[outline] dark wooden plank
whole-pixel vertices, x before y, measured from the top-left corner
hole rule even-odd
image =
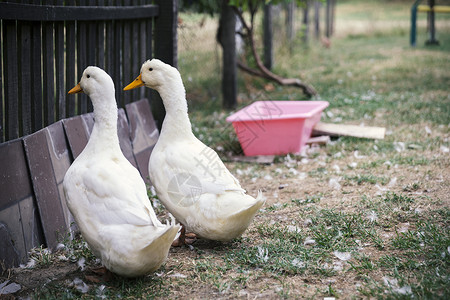
[[[149,59],[153,58],[153,50],[154,52],[153,46],[153,42],[152,42],[155,38],[153,35],[153,24],[152,20],[147,20],[145,21],[146,25],[146,37],[147,35],[145,42],[146,42],[145,49],[145,55],[144,55],[146,60]]]
[[[113,49],[115,43],[114,42],[114,26],[115,28],[113,21],[108,21],[105,25],[105,32],[106,30],[105,39],[105,70],[113,79],[114,81],[115,77],[114,74],[116,73],[114,69],[115,66],[114,61],[114,53]]]
[[[114,82],[115,86],[122,87],[124,82],[122,81],[123,77],[123,73],[121,71],[121,50],[123,46],[122,21],[114,21],[114,48],[115,50],[113,54],[114,73],[111,75]],[[122,97],[123,93],[121,88],[115,88],[116,96],[116,100],[119,107],[124,107],[124,103]]]
[[[84,70],[87,66],[86,50],[87,51],[86,47],[87,41],[87,30],[85,22],[77,22],[78,27],[77,34],[77,80],[80,80]],[[77,94],[77,113],[82,114],[87,112],[87,104],[89,100],[87,99],[87,95],[83,93],[79,93],[81,94]]]
[[[133,166],[137,168],[137,165],[136,160],[134,156],[133,149],[130,136],[130,130],[127,118],[125,112],[123,108],[122,108],[118,110],[118,134],[120,146],[122,151],[124,155],[130,162]]]
[[[67,117],[66,112],[66,94],[67,94],[65,86],[64,76],[65,72],[64,45],[65,42],[64,37],[64,22],[56,22],[55,25],[55,58],[56,96],[56,119],[62,119]]]
[[[177,35],[178,19],[178,7],[177,0],[156,0],[155,3],[159,5],[159,16],[155,18],[155,28],[154,32],[155,36],[155,57],[177,68],[177,43],[178,39]]]
[[[54,33],[53,23],[43,23],[43,92],[44,114],[44,126],[51,124],[55,121],[55,95],[54,90],[55,86],[54,79]]]
[[[96,22],[87,22],[86,27],[87,25],[87,36],[86,63],[85,67],[90,66],[97,66],[97,58],[96,54],[97,50],[97,46],[96,42],[97,38],[97,29]],[[87,102],[87,112],[89,112],[93,111],[93,108],[92,103],[89,99]]]
[[[158,6],[149,4],[135,7],[122,7],[118,6],[110,7],[97,7],[93,9],[86,5],[90,3],[80,1],[80,6],[65,6],[63,7],[47,5],[32,5],[26,4],[0,3],[0,18],[6,20],[22,20],[35,21],[39,20],[46,21],[61,21],[68,20],[72,21],[76,20],[83,21],[106,20],[146,19],[154,17],[158,15]]]
[[[20,134],[25,135],[32,133],[32,119],[31,88],[32,90],[31,83],[31,22],[21,22],[20,25],[19,48],[20,50],[20,58],[19,62],[20,66],[19,94],[20,103],[21,105],[20,109],[21,123],[22,129]]]
[[[104,21],[100,21],[102,22],[97,22],[97,38],[96,45],[97,51],[97,66],[103,69],[105,69],[105,26],[106,26]]]
[[[32,88],[31,93],[32,113],[32,130],[36,131],[43,128],[43,112],[42,89],[42,70],[41,66],[42,58],[42,45],[41,22],[32,22],[31,45],[31,80]]]
[[[35,133],[24,138],[24,144],[33,185],[40,215],[46,243],[49,248],[54,248],[58,243],[66,234],[72,220],[66,206],[64,196],[62,190],[58,186],[62,184],[63,177],[70,164],[70,157],[61,122],[58,122]]]
[[[131,41],[131,80],[134,80],[138,75],[143,61],[139,59],[139,34],[140,24],[138,20],[134,20],[132,23],[132,27],[131,32],[132,36]],[[131,101],[135,101],[142,98],[137,96],[140,92],[140,89],[133,89],[130,97]],[[127,82],[124,84],[128,84]]]
[[[116,73],[114,69],[114,51],[113,51],[115,43],[114,40],[114,27],[115,29],[114,21],[106,21],[105,28],[105,70],[115,81],[115,77],[114,74]],[[109,6],[114,5],[114,1],[112,0],[105,0],[105,6]]]
[[[26,263],[28,252],[33,248],[42,245],[45,247],[45,243],[42,232],[38,210],[32,196],[30,196],[7,208],[0,210],[0,230],[2,237],[0,237],[0,262],[5,263],[0,265],[0,273],[3,268],[16,267],[21,263]]]
[[[131,22],[123,21],[123,41],[122,56],[123,54],[122,61],[122,68],[123,72],[122,74],[123,84],[118,85],[117,90],[122,91],[121,87],[134,80],[133,76],[138,76],[136,75],[132,75],[131,68],[131,39]],[[121,107],[131,102],[131,93],[120,93],[123,98],[123,103],[121,103]]]
[[[0,143],[1,143],[5,141],[4,130],[4,122],[3,124],[4,118],[4,114],[5,116],[3,105],[3,92],[0,92]],[[0,86],[3,86],[3,72],[0,72]],[[3,60],[1,56],[0,57],[0,70],[2,70]],[[0,22],[0,33],[3,32],[3,22]],[[0,37],[1,43],[2,45],[3,43],[3,36]],[[1,52],[1,48],[0,46],[0,50]]]
[[[57,120],[67,117],[67,103],[66,99],[65,78],[65,48],[65,34],[64,36],[65,29],[65,25],[63,21],[55,23],[55,54],[56,90],[56,116]],[[65,0],[54,0],[56,6],[64,6]]]
[[[65,92],[66,98],[67,116],[70,117],[74,116],[76,113],[76,98],[70,97],[67,96],[67,92],[77,84],[76,69],[76,41],[75,26],[75,22],[71,22],[67,21],[69,22],[65,22],[66,34],[66,79]]]
[[[22,261],[21,256],[16,243],[14,240],[18,235],[10,230],[7,225],[0,221],[0,249],[2,249],[0,256],[0,273],[2,273],[8,269],[18,265]],[[8,214],[14,215],[17,213],[7,211]],[[0,219],[2,219],[2,211],[0,211]]]
[[[23,200],[18,203],[18,205],[20,212],[20,220],[23,232],[24,238],[24,242],[26,249],[26,256],[31,249],[42,245],[46,246],[45,240],[40,217],[35,198],[32,194],[30,196]]]
[[[141,67],[144,62],[152,56],[147,57],[147,52],[146,47],[147,39],[151,39],[151,30],[149,34],[147,31],[147,21],[143,20],[139,20],[139,28],[140,26],[139,33],[139,48],[138,72],[134,75],[137,77],[140,72]],[[143,89],[137,89],[139,95],[138,99],[146,98],[145,93],[147,89],[141,88]],[[149,51],[151,54],[151,49]],[[151,22],[150,25],[151,27]],[[148,95],[147,98],[149,97]]]
[[[11,205],[15,203],[19,200],[24,199],[33,193],[29,181],[29,176],[22,144],[22,140],[13,140],[11,141],[0,144],[0,190],[2,191],[0,194],[0,209]]]
[[[160,96],[155,90],[145,88],[145,98],[150,99],[153,114],[158,130],[160,130],[165,116],[165,109]],[[151,34],[152,38],[153,39],[147,40],[146,51],[147,55],[147,59],[153,58],[154,54],[153,44],[152,41],[155,37],[153,34],[153,22],[147,19],[146,24],[147,30],[147,34]]]
[[[150,184],[148,172],[148,164],[151,153],[159,137],[159,133],[152,115],[149,103],[147,99],[142,99],[140,100],[126,105],[126,110],[130,126],[130,133],[132,145],[138,168],[145,182]]]
[[[11,140],[19,137],[19,108],[17,96],[18,94],[18,62],[17,35],[16,37],[17,32],[16,23],[13,21],[3,21],[3,37],[4,41],[3,50],[4,59],[5,63],[4,68],[4,72],[5,76],[4,81],[5,109],[5,136],[6,140]]]
[[[6,268],[15,266],[26,261],[27,253],[30,249],[44,243],[42,233],[40,230],[40,220],[34,205],[33,192],[22,142],[23,141],[18,139],[0,144],[0,250],[0,260]],[[4,266],[0,263],[0,272]]]
[[[78,230],[76,225],[74,225],[74,219],[67,206],[63,186],[64,177],[72,161],[72,157],[68,142],[66,138],[62,120],[61,120],[47,127],[49,135],[48,134],[47,145],[50,150],[54,174],[57,185],[59,197],[59,200],[63,209],[66,228],[70,228],[71,232],[74,232]]]
[[[74,160],[82,152],[88,141],[92,130],[93,124],[93,114],[84,114],[86,115],[77,116],[63,120],[64,129],[68,140],[72,155]]]
[[[95,66],[97,65],[96,56],[96,52],[97,46],[96,42],[97,38],[97,26],[96,22],[88,22],[86,23],[87,29],[87,45],[86,43],[87,51],[87,56],[86,65],[89,66]]]

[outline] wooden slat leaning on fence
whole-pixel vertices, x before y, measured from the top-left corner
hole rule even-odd
[[[28,252],[31,248],[43,245],[52,249],[65,238],[72,236],[76,229],[72,216],[66,206],[62,184],[65,174],[71,163],[81,152],[88,141],[93,125],[92,114],[85,114],[57,122],[29,136],[4,143],[0,145],[0,164],[7,167],[0,169],[0,272],[10,267],[26,262]],[[158,133],[147,98],[127,104],[126,110],[119,109],[118,129],[120,145],[122,150],[129,161],[138,168],[146,182],[150,184],[148,177],[148,163],[151,152],[158,138]]]
[[[0,85],[2,89],[0,95],[0,271],[26,262],[29,249],[42,245],[51,248],[64,236],[74,231],[73,220],[65,204],[62,182],[66,171],[75,157],[79,155],[87,142],[93,126],[92,105],[85,94],[67,97],[67,93],[77,82],[87,65],[101,66],[113,78],[116,88],[116,98],[119,108],[118,132],[122,150],[129,161],[139,169],[145,181],[149,184],[147,164],[151,151],[158,138],[158,130],[152,115],[153,110],[158,125],[162,123],[164,113],[159,96],[151,93],[149,89],[138,89],[125,93],[121,92],[124,84],[133,80],[143,61],[155,57],[177,67],[177,0],[157,0],[153,1],[131,0],[118,1],[110,0],[95,1],[81,0],[17,0],[13,2],[0,2]]]

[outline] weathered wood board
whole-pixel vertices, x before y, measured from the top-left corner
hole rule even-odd
[[[133,148],[130,137],[130,129],[126,115],[124,109],[119,109],[118,114],[118,132],[120,147],[124,155],[133,166],[137,168],[137,163],[134,155]]]
[[[94,124],[93,113],[88,113],[90,114],[86,114],[69,118],[63,120],[63,123],[65,131],[69,144],[73,158],[76,159],[83,150],[86,145],[88,141]]]
[[[384,139],[386,128],[382,127],[359,126],[357,125],[333,124],[320,122],[315,125],[313,129],[313,135],[318,135],[341,136],[349,136],[362,138],[375,139]]]
[[[37,206],[35,201],[22,140],[18,139],[6,143],[0,144],[0,271],[17,265],[26,261],[28,251],[34,247],[44,244],[44,239],[41,227]]]
[[[322,136],[310,137],[306,143],[308,145],[316,144],[321,145],[325,145],[330,142],[330,136],[326,136],[324,135]]]
[[[40,245],[52,248],[67,234],[77,230],[72,217],[67,207],[62,184],[65,174],[73,160],[82,152],[88,141],[93,128],[94,122],[93,114],[91,113],[59,121],[39,131],[20,139],[0,144],[0,270],[15,266],[26,261],[29,250]],[[148,176],[148,162],[153,148],[159,136],[148,101],[144,99],[127,105],[128,123],[127,116],[122,108],[118,112],[118,132],[121,149],[127,159],[140,170],[142,176],[146,182],[150,183]]]
[[[131,133],[131,139],[134,155],[136,159],[138,167],[145,182],[151,184],[149,179],[148,168],[148,164],[151,153],[158,139],[159,135],[150,107],[149,103],[147,99],[143,99],[126,105],[126,110],[129,121]]]
[[[69,233],[69,229],[74,220],[67,207],[62,184],[65,174],[71,163],[71,154],[65,136],[62,121],[59,121],[39,131],[24,138],[24,143],[34,190],[39,210],[47,247],[53,248]]]

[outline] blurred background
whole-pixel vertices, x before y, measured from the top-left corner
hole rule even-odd
[[[450,13],[435,13],[436,37],[440,45],[425,45],[430,36],[427,27],[427,13],[417,12],[416,47],[410,46],[411,18],[411,8],[416,1],[388,0],[363,1],[355,0],[341,0],[333,2],[333,26],[328,38],[326,29],[327,1],[308,1],[309,22],[304,23],[305,6],[280,4],[273,7],[273,60],[272,71],[280,76],[298,78],[314,87],[318,94],[312,98],[330,101],[330,106],[322,120],[337,123],[371,124],[375,126],[396,126],[402,123],[413,123],[432,120],[439,124],[448,123],[449,110],[450,56]],[[231,112],[222,108],[221,78],[222,70],[222,49],[216,40],[220,14],[205,10],[199,13],[198,7],[181,4],[178,28],[178,66],[184,81],[195,133],[205,142],[221,150],[237,153],[239,146],[231,125],[224,120]],[[279,85],[271,81],[253,76],[238,70],[237,109],[258,100],[304,100],[308,98],[299,88]],[[255,37],[258,51],[263,58],[263,10],[259,9],[255,19]],[[319,31],[315,26],[315,9],[319,6]],[[292,30],[288,27],[289,9],[293,12]],[[450,5],[450,1],[440,0],[435,5]],[[242,52],[237,57],[248,59],[250,65],[249,55]],[[427,0],[420,3],[416,4],[427,4]]]

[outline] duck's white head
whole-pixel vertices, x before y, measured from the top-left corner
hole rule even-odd
[[[105,71],[100,68],[93,66],[88,66],[84,71],[82,77],[77,85],[67,93],[72,94],[82,92],[86,93],[93,101],[95,96],[108,95],[114,95],[115,92],[113,80],[111,78]]]
[[[182,82],[180,73],[177,69],[157,59],[153,59],[145,62],[142,66],[140,75],[132,82],[123,89],[128,90],[139,87],[144,86],[157,90],[158,92],[162,92],[165,89],[172,89],[176,87],[182,86]]]

